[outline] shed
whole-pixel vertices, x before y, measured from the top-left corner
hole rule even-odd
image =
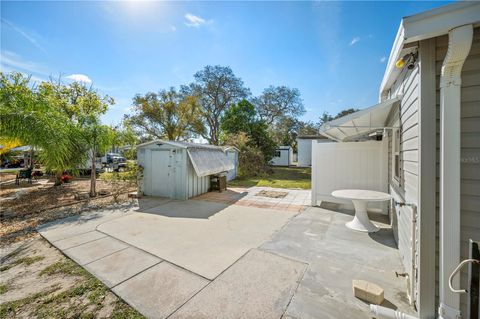
[[[227,156],[227,152],[221,147],[210,145],[171,141],[157,140],[142,144],[137,147],[137,154],[138,164],[144,168],[141,189],[144,195],[165,197],[183,200],[208,192],[210,185],[210,176],[221,173],[226,173],[235,168],[234,162]]]
[[[237,177],[238,171],[239,159],[238,154],[239,156],[239,151],[236,147],[232,146],[224,146],[223,149],[229,159],[233,162],[234,166],[234,168],[228,171],[227,172],[227,181],[229,181],[233,180]]]
[[[290,146],[279,146],[276,150],[274,156],[270,162],[270,165],[275,166],[288,166],[292,165],[293,161],[293,148]]]
[[[297,161],[299,167],[308,167],[312,165],[312,142],[315,141],[319,143],[328,142],[333,142],[324,136],[320,135],[302,135],[297,137]]]

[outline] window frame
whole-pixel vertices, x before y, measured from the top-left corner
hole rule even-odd
[[[401,181],[402,177],[402,170],[401,147],[401,129],[398,122],[397,122],[392,130],[392,152],[391,156],[392,170],[391,172],[392,176],[392,181],[398,186],[402,185]]]

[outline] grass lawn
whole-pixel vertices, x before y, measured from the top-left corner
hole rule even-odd
[[[273,174],[266,176],[246,177],[238,178],[229,182],[229,186],[235,187],[247,187],[258,186],[282,188],[290,188],[311,189],[311,168],[283,167],[273,167]]]

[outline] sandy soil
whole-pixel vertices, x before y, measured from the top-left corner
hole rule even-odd
[[[105,286],[82,268],[66,257],[37,234],[29,238],[3,247],[0,256],[0,318],[31,318],[36,317],[67,318],[142,318],[140,314],[117,297]]]

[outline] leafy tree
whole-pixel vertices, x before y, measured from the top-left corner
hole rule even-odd
[[[138,136],[132,127],[127,121],[123,121],[121,124],[111,128],[112,135],[111,144],[111,149],[116,149],[116,147],[128,147],[128,149],[124,149],[122,153],[127,159],[136,159],[136,145],[141,142]]]
[[[68,85],[65,85],[59,81],[57,83],[49,82],[43,82],[40,86],[40,93],[48,98],[53,107],[69,119],[70,123],[76,127],[77,133],[76,137],[79,147],[76,152],[71,153],[71,161],[67,162],[71,168],[75,168],[84,165],[87,159],[91,162],[91,172],[90,195],[92,197],[96,196],[96,159],[97,153],[105,151],[108,147],[111,136],[109,127],[100,123],[100,116],[106,112],[109,106],[115,102],[108,95],[102,96],[93,88],[79,82],[74,82]],[[77,163],[78,158],[83,160],[82,164]]]
[[[187,86],[182,86],[182,93],[198,97],[200,105],[202,118],[206,129],[198,132],[203,137],[208,140],[210,144],[218,145],[220,133],[220,120],[224,112],[232,105],[249,96],[251,91],[245,88],[243,82],[240,78],[236,77],[230,67],[218,66],[207,66],[202,70],[196,73],[194,76],[195,81]]]
[[[194,133],[203,132],[203,126],[197,97],[190,95],[183,95],[178,92],[173,87],[168,90],[162,90],[157,93],[150,92],[144,95],[137,94],[133,100],[135,111],[134,115],[124,117],[126,124],[140,131],[140,133],[149,137],[172,140],[178,140],[188,138]]]
[[[236,135],[244,132],[248,138],[248,143],[250,147],[256,147],[260,149],[263,154],[263,157],[266,163],[272,159],[277,146],[270,136],[268,131],[268,127],[265,122],[259,119],[257,112],[253,104],[252,104],[246,100],[243,100],[227,109],[221,119],[221,129],[228,135]]]
[[[305,113],[305,109],[298,89],[285,86],[270,86],[264,90],[260,96],[254,99],[254,103],[257,107],[260,118],[270,125],[288,117],[295,119]]]
[[[0,134],[1,138],[17,139],[24,143],[40,149],[40,160],[48,169],[57,173],[56,185],[60,183],[60,175],[66,168],[73,167],[81,162],[83,155],[83,145],[78,141],[79,132],[78,127],[72,123],[69,118],[55,107],[57,100],[37,87],[30,87],[30,79],[19,73],[5,74],[0,72]]]
[[[238,177],[253,176],[264,175],[267,171],[266,161],[263,153],[258,147],[252,146],[252,142],[245,132],[241,132],[234,134],[227,134],[223,136],[225,143],[229,145],[235,146],[239,151],[239,168]]]

